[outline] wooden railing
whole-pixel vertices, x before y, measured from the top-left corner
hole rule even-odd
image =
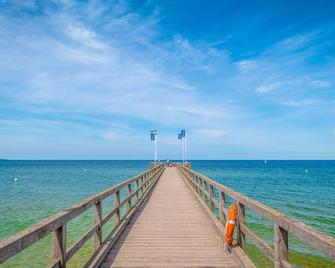
[[[237,245],[245,250],[245,237],[248,237],[253,244],[270,259],[274,262],[276,268],[283,267],[295,267],[289,263],[288,254],[288,233],[291,233],[302,241],[313,247],[330,258],[335,259],[335,238],[326,235],[284,214],[261,203],[247,197],[211,179],[188,168],[180,164],[176,164],[180,173],[193,189],[194,193],[202,199],[199,201],[206,205],[208,210],[219,223],[223,227],[227,217],[228,210],[226,207],[226,196],[228,196],[236,201],[238,209],[237,221],[236,225],[237,231]],[[247,227],[245,223],[245,208],[248,208],[273,223],[274,233],[274,250],[270,246]],[[215,189],[218,193],[218,200],[214,194]],[[215,213],[215,208],[219,210],[218,217]],[[221,233],[224,228],[219,228]]]
[[[114,186],[104,191],[90,197],[77,204],[54,215],[39,223],[34,225],[11,237],[0,241],[0,264],[12,257],[49,234],[53,232],[53,260],[50,267],[56,267],[65,268],[68,260],[94,235],[94,253],[87,262],[84,267],[97,267],[107,251],[116,240],[132,216],[143,202],[155,183],[159,179],[164,169],[164,165],[160,164],[143,173]],[[66,245],[66,227],[68,222],[86,211],[94,205],[94,226],[89,229],[86,233],[67,250]],[[114,208],[103,217],[102,212],[102,200],[114,194]],[[102,228],[114,215],[114,228],[104,241],[102,241]],[[123,188],[127,188],[127,196],[124,200],[120,200],[120,192]],[[120,210],[126,204],[126,213],[122,218]],[[131,186],[135,183],[135,187]]]

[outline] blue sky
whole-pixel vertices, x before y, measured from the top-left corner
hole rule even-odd
[[[36,1],[31,0],[21,1],[0,0],[0,158],[19,159],[151,159],[154,145],[150,141],[149,131],[155,127],[158,131],[159,158],[180,158],[181,147],[176,135],[183,126],[188,131],[189,159],[335,159],[335,3],[331,1],[125,1],[72,1],[68,0]]]

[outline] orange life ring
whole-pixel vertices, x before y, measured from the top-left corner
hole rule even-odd
[[[229,209],[228,214],[228,219],[226,225],[226,229],[225,240],[226,242],[229,246],[232,245],[233,241],[233,236],[235,223],[237,215],[237,208],[236,204],[232,203]]]

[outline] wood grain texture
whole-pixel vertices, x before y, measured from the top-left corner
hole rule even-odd
[[[155,189],[147,203],[130,222],[107,256],[101,267],[204,267],[239,267],[238,263],[234,255],[224,251],[223,243],[215,230],[211,221],[208,216],[178,173],[176,168],[172,167],[165,170]]]
[[[215,181],[180,164],[176,165],[182,173],[191,181],[194,176],[198,177],[205,185],[211,184],[220,192],[224,192],[225,194],[244,206],[246,208],[250,209],[270,221],[275,225],[278,225],[282,229],[292,234],[299,239],[313,247],[330,258],[335,259],[335,238],[325,234],[293,218],[252,199],[245,196]],[[283,259],[281,264],[286,267],[290,267],[287,261]],[[205,191],[205,201],[208,196]]]

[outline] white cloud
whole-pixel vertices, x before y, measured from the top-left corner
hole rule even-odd
[[[257,68],[258,66],[258,65],[257,61],[253,60],[242,60],[238,62],[237,61],[236,65],[240,71],[245,72],[253,70]]]
[[[123,138],[125,134],[126,133],[121,133],[120,131],[110,130],[108,131],[106,131],[102,133],[102,137],[109,140],[118,140],[123,139]]]
[[[257,88],[256,89],[257,92],[261,94],[269,93],[270,92],[276,89],[276,85],[272,84],[273,85],[264,85],[260,86]]]
[[[305,106],[312,105],[316,104],[320,102],[318,99],[307,99],[303,100],[290,100],[282,102],[281,104],[285,106],[297,107],[301,106]]]
[[[320,88],[327,88],[331,87],[331,83],[327,82],[328,81],[318,80],[311,80],[310,83],[313,86]]]
[[[105,49],[107,48],[107,44],[106,44],[100,40],[99,39],[96,34],[92,31],[83,26],[75,25],[71,23],[68,26],[68,33],[71,38],[76,41],[80,44],[89,47],[97,49]]]
[[[202,129],[198,129],[194,131],[197,135],[203,137],[212,138],[217,139],[215,138],[220,138],[227,134],[227,131],[219,129],[214,129],[204,128]]]

